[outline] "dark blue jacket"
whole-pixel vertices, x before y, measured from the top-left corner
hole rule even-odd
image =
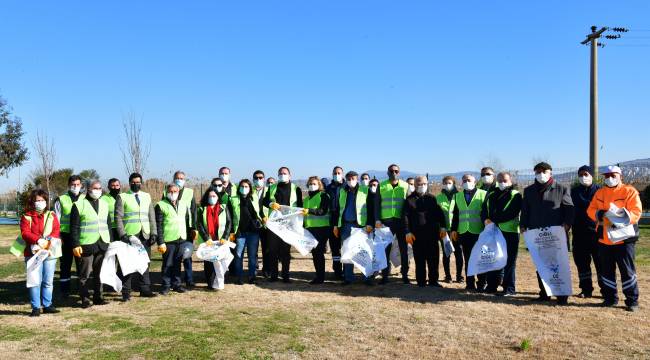
[[[596,227],[596,223],[587,216],[587,209],[591,201],[597,190],[602,187],[596,184],[593,184],[588,187],[581,185],[572,188],[571,195],[575,210],[575,214],[573,226],[572,225],[573,232],[584,232],[595,231]]]
[[[338,202],[339,200],[339,194],[342,187],[344,185],[335,181],[332,181],[326,186],[325,191],[328,195],[331,202],[329,207],[330,211],[330,225],[335,227],[338,223],[338,214],[340,210]]]

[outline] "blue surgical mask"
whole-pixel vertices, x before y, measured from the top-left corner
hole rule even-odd
[[[183,188],[185,183],[185,180],[183,179],[175,179],[175,183],[179,188]]]
[[[211,205],[216,205],[218,201],[218,197],[216,196],[212,196],[208,197],[208,204]]]

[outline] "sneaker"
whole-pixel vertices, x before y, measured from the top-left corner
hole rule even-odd
[[[41,312],[41,310],[39,309],[32,309],[32,310],[29,316],[32,317],[36,317],[40,316]]]
[[[50,306],[48,307],[43,308],[43,313],[48,314],[53,314],[61,312],[53,306]]]
[[[626,311],[631,312],[635,312],[639,311],[639,306],[637,305],[630,305],[626,306]]]
[[[584,291],[577,295],[578,298],[592,298],[592,293],[590,292],[586,292]]]

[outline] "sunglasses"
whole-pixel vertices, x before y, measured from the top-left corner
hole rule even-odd
[[[395,173],[396,174],[400,173],[400,170],[389,170],[390,173]]]

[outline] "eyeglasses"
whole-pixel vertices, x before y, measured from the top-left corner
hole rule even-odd
[[[396,169],[392,169],[394,170],[389,170],[389,172],[397,174],[400,173],[400,170]]]
[[[261,180],[265,178],[262,176],[257,176],[256,175],[255,179]]]

